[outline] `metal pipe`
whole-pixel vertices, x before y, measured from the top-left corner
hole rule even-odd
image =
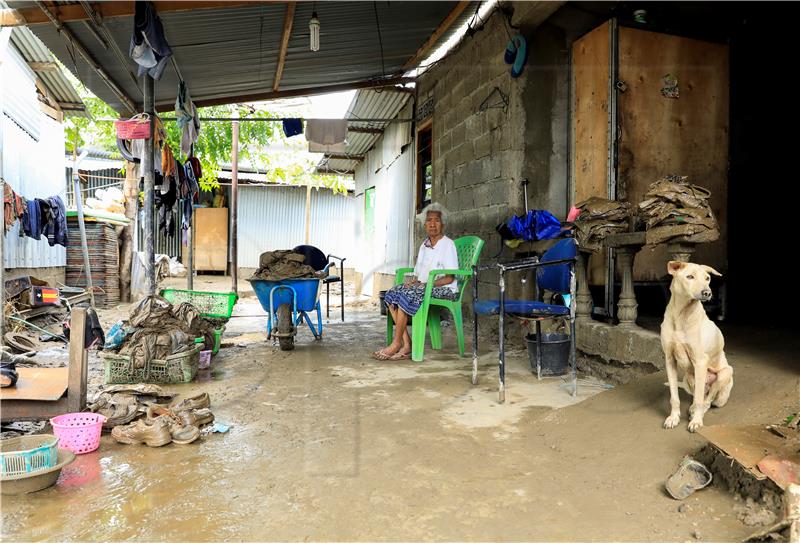
[[[148,295],[154,295],[156,289],[155,266],[154,235],[155,228],[154,219],[154,147],[155,125],[154,96],[154,79],[145,73],[144,78],[144,105],[145,113],[149,114],[150,120],[150,136],[145,142],[145,150],[142,162],[144,180],[145,200],[144,204],[145,208],[145,273]]]
[[[187,288],[189,290],[193,290],[193,282],[195,270],[194,269],[194,257],[195,235],[195,230],[194,225],[195,215],[193,212],[188,233],[188,249],[187,247],[188,259]]]
[[[216,121],[223,122],[282,122],[286,120],[296,119],[294,118],[269,118],[247,117],[238,118],[236,117],[200,117],[199,120],[205,122],[212,122]],[[350,119],[341,119],[348,122],[357,123],[367,123],[371,122],[378,123],[402,123],[413,122],[413,119],[400,119],[378,118],[354,118]],[[165,122],[170,121],[176,121],[177,119],[173,117],[159,117],[161,121]],[[99,119],[98,122],[109,122],[115,119]],[[300,118],[306,121],[315,119],[310,119]]]
[[[232,288],[234,293],[238,293],[238,187],[238,167],[239,145],[239,133],[238,110],[235,111],[236,118],[232,126],[232,163],[231,204],[231,230],[230,234],[231,244],[231,266]]]
[[[505,403],[505,341],[504,337],[505,311],[505,271],[501,266],[500,273],[499,286],[500,290],[499,323],[499,403]]]
[[[80,162],[88,155],[88,151],[84,150],[79,157],[75,158],[75,152],[77,145],[74,146],[73,153],[73,177],[74,197],[77,211],[82,253],[84,264],[84,270],[86,274],[86,283],[89,294],[92,307],[94,307],[95,303],[88,250],[88,245],[86,236],[84,215],[82,204],[82,194],[80,190],[80,182],[77,173]]]
[[[477,266],[473,266],[472,271],[473,271],[472,276],[473,283],[472,287],[473,299],[473,346],[472,369],[472,384],[476,386],[477,382],[478,357],[477,353],[478,343],[478,320],[477,313],[475,309],[475,306],[478,300],[478,270]]]

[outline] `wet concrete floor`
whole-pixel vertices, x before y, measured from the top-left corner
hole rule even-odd
[[[305,328],[298,333],[296,350],[284,353],[264,340],[262,317],[232,318],[225,338],[234,345],[223,349],[206,372],[192,384],[168,387],[183,394],[209,391],[216,419],[233,425],[227,434],[211,434],[198,443],[153,448],[117,444],[104,435],[99,451],[82,456],[64,470],[57,486],[31,495],[2,498],[2,539],[10,541],[68,540],[72,541],[143,540],[202,541],[226,539],[252,541],[321,540],[516,540],[684,541],[698,535],[705,540],[739,540],[754,530],[736,520],[733,497],[715,485],[690,497],[682,513],[662,486],[684,455],[704,445],[702,437],[686,432],[686,422],[671,432],[660,428],[669,404],[662,373],[610,390],[583,385],[576,404],[558,377],[536,382],[522,350],[509,356],[507,403],[497,404],[497,370],[491,344],[483,344],[479,386],[470,385],[470,358],[458,358],[449,329],[442,352],[427,351],[425,363],[373,361],[368,355],[381,344],[386,326],[375,308],[348,311],[346,323],[330,322],[320,343]],[[750,349],[734,336],[728,354],[737,379],[729,405],[707,415],[706,424],[772,422],[798,403],[798,376],[789,353],[767,340]],[[238,314],[259,314],[257,302],[250,297],[237,306]]]

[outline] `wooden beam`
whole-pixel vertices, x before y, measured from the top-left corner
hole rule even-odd
[[[339,84],[278,91],[264,92],[245,95],[240,95],[194,100],[194,104],[199,107],[271,100],[292,97],[316,95],[357,89],[386,87],[386,90],[393,90],[392,87],[396,85],[402,85],[415,82],[414,78],[397,77],[389,79],[360,81]],[[159,112],[168,112],[174,110],[174,100],[158,103],[155,108]]]
[[[84,103],[80,102],[79,103],[65,102],[57,102],[61,110],[68,111],[85,111],[86,107]]]
[[[18,10],[7,8],[2,8],[0,11],[0,27],[7,27],[22,26],[26,24],[25,18]]]
[[[372,128],[352,127],[348,127],[348,132],[358,133],[377,134],[382,134],[385,130],[382,128]]]
[[[323,156],[330,159],[336,159],[358,161],[362,161],[365,159],[364,155],[354,155],[335,153],[327,153]]]
[[[208,9],[222,9],[234,7],[251,6],[257,5],[257,2],[244,0],[172,1],[157,1],[153,2],[157,13],[203,10]],[[92,3],[98,13],[102,18],[134,16],[135,3],[132,1],[106,1]],[[9,21],[20,20],[20,22],[3,26],[17,26],[21,24],[36,25],[49,23],[49,19],[36,8],[21,8],[16,10],[2,10],[16,12],[16,14],[2,14],[3,22],[9,17]],[[57,5],[55,11],[62,22],[84,21],[91,19],[80,4]],[[281,0],[259,0],[265,3],[277,3]]]
[[[40,110],[47,115],[55,120],[60,123],[63,122],[63,113],[61,110],[54,108],[47,104],[41,101],[39,101]]]
[[[57,71],[60,69],[59,65],[55,62],[48,62],[28,61],[27,63],[31,70],[35,72]]]
[[[355,172],[352,170],[345,170],[341,171],[337,170],[333,170],[326,168],[317,168],[316,172],[321,175],[354,175]]]
[[[287,3],[285,15],[277,65],[273,85],[273,91],[278,92],[288,49],[288,44],[291,33],[296,5],[296,2],[292,1]]]
[[[441,37],[446,33],[461,14],[471,3],[471,1],[461,0],[438,27],[434,31],[428,39],[418,50],[402,67],[403,70],[409,70],[415,67],[428,56]]]

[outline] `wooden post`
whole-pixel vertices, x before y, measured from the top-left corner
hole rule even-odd
[[[305,235],[305,244],[308,245],[310,244],[311,212],[311,186],[307,184],[306,199],[306,212]]]
[[[593,303],[589,286],[588,263],[591,253],[584,251],[579,251],[576,269],[577,290],[576,297],[576,319],[590,319],[593,307]]]
[[[150,117],[150,136],[145,142],[145,151],[142,159],[145,199],[144,219],[145,278],[148,295],[154,295],[156,289],[154,239],[155,224],[154,209],[154,149],[155,121],[154,98],[154,80],[150,75],[144,75],[144,105],[145,111]]]
[[[627,246],[617,247],[617,260],[622,276],[622,283],[620,297],[618,303],[618,316],[620,325],[629,326],[635,326],[638,314],[637,309],[638,305],[636,301],[633,285],[633,267],[635,255],[637,248]]]
[[[136,217],[138,210],[138,177],[136,164],[125,161],[125,178],[123,190],[125,201],[125,215],[131,222],[123,228],[121,236],[120,261],[120,293],[122,302],[130,302],[131,292],[131,275],[134,247],[133,239],[136,235]]]
[[[68,408],[70,412],[80,412],[85,408],[86,402],[88,367],[88,355],[85,347],[86,309],[81,307],[73,307],[71,313],[69,355],[68,386]]]

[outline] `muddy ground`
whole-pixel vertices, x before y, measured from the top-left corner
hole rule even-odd
[[[684,456],[706,444],[702,437],[687,432],[685,418],[679,428],[668,431],[660,427],[669,407],[663,372],[609,390],[583,383],[578,399],[571,398],[559,377],[536,382],[522,350],[509,356],[507,403],[497,404],[497,374],[493,344],[483,343],[479,386],[470,385],[470,358],[458,358],[450,329],[441,354],[427,350],[425,363],[373,361],[368,354],[382,343],[386,325],[374,305],[348,306],[347,322],[326,324],[324,340],[316,343],[307,329],[300,331],[295,352],[282,352],[264,340],[264,317],[236,317],[230,323],[224,339],[228,344],[194,383],[167,387],[182,394],[209,391],[217,420],[233,425],[228,434],[213,434],[194,444],[153,448],[117,444],[104,435],[99,451],[81,456],[65,470],[56,486],[32,495],[2,498],[2,539],[9,541],[50,540],[98,541],[127,539],[189,541],[222,540],[402,540],[737,541],[755,530],[737,518],[735,499],[725,488],[714,485],[679,503],[667,496],[662,484]],[[794,359],[795,339],[728,329],[728,356],[736,374],[730,404],[707,415],[706,424],[774,422],[800,403],[800,385]],[[238,315],[259,315],[258,301],[246,297],[235,309]],[[92,385],[100,384],[99,360],[92,355]]]

